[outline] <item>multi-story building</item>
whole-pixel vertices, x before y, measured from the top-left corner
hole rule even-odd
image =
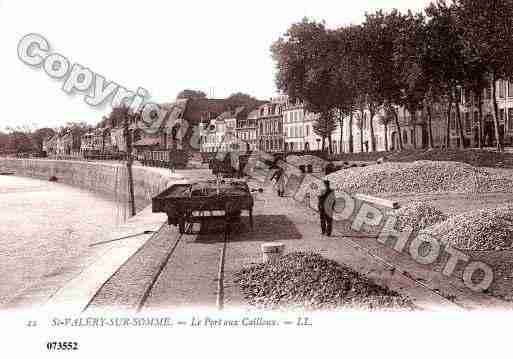
[[[218,136],[216,130],[216,120],[212,119],[211,121],[205,122],[200,123],[199,127],[200,133],[200,152],[206,152],[208,153],[215,152],[219,144],[218,141]]]
[[[320,150],[322,149],[322,137],[315,133],[314,128],[314,123],[318,118],[318,114],[313,113],[306,111],[304,104],[298,101],[296,102],[288,101],[283,111],[284,132],[285,142],[285,150],[288,152],[306,152]],[[334,153],[340,153],[340,130],[338,124],[331,135],[332,149]],[[327,138],[324,144],[325,148],[329,148],[329,139]]]
[[[110,132],[110,128],[98,128],[88,132],[81,136],[80,152],[89,151],[112,151],[112,145]]]
[[[503,143],[511,144],[513,137],[513,83],[506,81],[497,81],[497,99],[499,123],[499,135]],[[479,108],[478,100],[476,95],[470,91],[465,91],[463,88],[457,95],[462,116],[462,124],[464,135],[468,142],[473,146],[477,146],[478,142],[478,130]],[[482,123],[482,133],[485,146],[494,146],[496,142],[492,93],[492,83],[484,91],[482,95],[483,104],[482,109],[483,116]],[[451,142],[457,146],[459,140],[458,129],[455,112],[453,111],[450,124],[451,136]]]
[[[44,140],[42,148],[45,153],[49,156],[52,156],[57,154],[57,147],[59,139],[59,134],[56,134]]]
[[[238,125],[247,119],[247,110],[243,107],[239,107],[232,111],[226,111],[224,112],[216,118],[207,122],[205,121],[201,122],[199,127],[200,133],[200,152],[226,152],[238,149],[240,145],[238,137]]]
[[[259,109],[254,110],[249,112],[245,118],[241,117],[237,122],[237,136],[245,148],[241,148],[241,150],[251,151],[258,149],[257,134],[257,123],[259,116]]]
[[[321,138],[314,133],[313,129],[313,125],[316,118],[315,114],[306,111],[304,104],[297,102],[287,102],[286,106],[283,111],[283,123],[285,143],[285,152],[313,151],[319,149],[321,145]]]
[[[257,126],[257,141],[259,150],[269,152],[282,152],[284,149],[283,118],[282,112],[285,104],[281,102],[269,102],[258,107],[258,116],[256,120]]]
[[[60,156],[71,155],[73,148],[74,140],[74,136],[71,130],[66,130],[68,131],[63,132],[58,135],[56,146],[56,154]]]

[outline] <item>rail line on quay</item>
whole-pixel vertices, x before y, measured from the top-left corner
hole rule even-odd
[[[176,250],[185,233],[178,232],[178,234],[170,251],[167,255],[164,261],[162,262],[154,276],[152,278],[150,284],[146,289],[143,295],[136,308],[136,312],[141,312],[151,292],[161,275],[164,269],[168,264],[171,257],[172,257]],[[192,227],[192,223],[185,229],[190,230]]]
[[[151,295],[154,291],[158,282],[162,279],[164,270],[171,268],[173,270],[171,260],[176,254],[177,250],[180,245],[183,245],[184,237],[188,235],[199,235],[195,233],[190,234],[193,227],[193,223],[188,223],[184,233],[177,233],[172,245],[171,249],[154,274],[137,305],[136,312],[138,313],[143,312]],[[224,306],[224,273],[227,245],[230,235],[230,230],[226,230],[222,233],[211,232],[207,233],[209,242],[222,242],[217,261],[217,271],[215,279],[217,289],[215,305],[218,310],[222,310]]]

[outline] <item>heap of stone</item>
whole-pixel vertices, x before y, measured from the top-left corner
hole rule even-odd
[[[449,217],[436,207],[435,207],[423,202],[412,202],[393,212],[397,219],[396,229],[401,230],[405,230],[407,226],[411,228],[416,232],[440,222],[444,221]]]
[[[389,153],[385,154],[388,161],[397,162],[411,162],[417,160],[446,161],[450,161],[466,163],[470,165],[481,167],[513,167],[513,157],[508,153],[499,153],[491,151],[470,149],[463,150],[457,149],[432,149],[428,150],[406,150],[395,153]],[[379,156],[375,154],[374,156]]]
[[[450,245],[456,248],[476,251],[513,249],[513,205],[489,209],[485,209],[468,212],[452,217],[445,221],[425,229],[424,231],[440,241],[441,243]]]
[[[294,166],[298,167],[301,165],[312,165],[313,169],[317,172],[319,171],[323,171],[325,167],[328,162],[316,156],[310,155],[298,156],[294,155],[290,155],[286,157],[286,162]]]
[[[377,194],[384,193],[441,193],[445,192],[466,193],[513,192],[513,179],[503,174],[491,172],[482,168],[478,168],[464,163],[439,161],[417,161],[412,163],[384,163],[378,166],[370,166],[362,168],[352,168],[332,174],[327,177],[335,183],[336,188],[351,193]]]
[[[236,280],[246,300],[252,305],[265,309],[304,309],[308,310],[335,309],[389,309],[394,310],[414,308],[410,300],[401,296],[397,293],[377,285],[365,277],[354,271],[331,260],[325,259],[321,255],[313,253],[296,252],[284,256],[273,262],[257,265],[240,270],[235,276]]]

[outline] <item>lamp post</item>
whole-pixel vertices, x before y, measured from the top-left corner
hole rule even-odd
[[[129,116],[131,120],[131,115],[128,110],[123,121],[123,132],[125,139],[127,154],[127,162],[126,162],[128,178],[129,203],[131,216],[135,216],[136,212],[134,194],[134,185],[132,167],[133,162],[132,153],[132,141],[131,134],[129,128]]]

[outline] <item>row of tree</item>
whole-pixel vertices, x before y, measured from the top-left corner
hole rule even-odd
[[[459,91],[463,88],[475,94],[479,110],[479,146],[482,147],[482,93],[492,84],[495,132],[498,151],[502,150],[496,90],[498,80],[511,80],[513,74],[513,0],[456,0],[448,2],[441,0],[431,4],[422,12],[379,11],[366,15],[363,24],[346,26],[334,30],[326,28],[325,23],[306,19],[291,26],[285,35],[272,44],[271,51],[277,66],[276,86],[292,98],[304,101],[307,110],[319,114],[313,130],[324,140],[329,139],[329,148],[331,152],[331,136],[337,124],[343,128],[345,118],[349,118],[349,151],[353,152],[353,120],[359,128],[365,121],[369,122],[370,150],[375,152],[374,122],[378,119],[385,129],[385,146],[388,151],[387,135],[388,127],[392,121],[400,132],[397,109],[399,105],[409,112],[414,133],[412,145],[416,146],[416,115],[422,109],[427,116],[428,147],[434,147],[431,125],[434,105],[441,104],[446,112],[446,147],[450,147],[450,114],[455,109],[461,147],[465,146],[458,95]],[[403,149],[402,137],[398,136],[400,149]]]

